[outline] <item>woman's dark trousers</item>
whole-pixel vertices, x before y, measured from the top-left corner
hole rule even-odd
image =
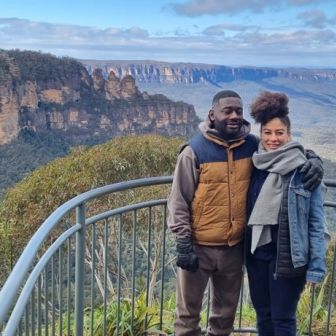
[[[300,296],[305,284],[305,276],[286,278],[282,277],[274,278],[275,260],[269,261],[259,260],[252,256],[248,258],[247,267],[250,290],[251,299],[257,314],[257,327],[259,336],[296,336],[296,312],[297,306]]]

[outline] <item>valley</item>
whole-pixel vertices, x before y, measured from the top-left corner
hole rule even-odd
[[[105,78],[111,70],[118,76],[131,75],[134,79],[139,89],[150,94],[161,93],[173,100],[182,101],[193,105],[198,116],[203,120],[207,115],[213,95],[217,92],[224,89],[230,89],[239,93],[244,101],[245,118],[250,121],[249,112],[249,106],[260,91],[265,90],[284,92],[289,96],[290,115],[292,122],[293,136],[307,147],[315,150],[323,157],[336,163],[336,69],[277,68],[261,67],[232,67],[221,65],[190,63],[172,63],[152,61],[127,61],[113,60],[109,61],[81,60],[91,74],[97,67],[101,69]],[[253,132],[259,133],[257,125],[252,125]]]

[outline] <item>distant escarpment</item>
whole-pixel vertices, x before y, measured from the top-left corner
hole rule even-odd
[[[106,75],[103,70],[97,68],[90,74],[80,62],[67,57],[59,58],[49,54],[43,54],[39,52],[14,50],[8,51],[0,50],[0,145],[8,143],[17,138],[21,131],[26,129],[38,133],[54,132],[65,139],[68,143],[73,144],[101,142],[118,135],[149,133],[153,132],[165,135],[174,135],[187,136],[194,132],[198,123],[198,118],[192,105],[181,102],[175,102],[162,95],[150,95],[145,92],[140,92],[136,85],[133,77],[129,75],[117,76],[112,70]]]
[[[119,77],[130,75],[135,78],[138,83],[156,83],[175,84],[180,83],[184,84],[205,83],[209,83],[213,84],[238,80],[244,80],[257,81],[277,77],[302,80],[312,80],[317,81],[321,80],[336,81],[336,70],[324,69],[306,69],[292,68],[287,69],[252,67],[232,67],[220,65],[189,63],[173,63],[153,61],[123,61],[113,60],[109,61],[87,60],[80,61],[85,65],[89,72],[93,72],[97,68],[101,68],[105,77],[112,71]]]

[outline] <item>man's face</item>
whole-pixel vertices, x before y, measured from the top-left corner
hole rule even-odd
[[[226,97],[220,99],[217,104],[215,104],[209,112],[209,118],[212,123],[213,121],[214,128],[223,136],[228,139],[233,138],[239,133],[243,123],[243,108],[241,99],[236,97]]]

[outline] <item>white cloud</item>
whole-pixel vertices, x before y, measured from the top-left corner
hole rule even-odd
[[[6,43],[25,44],[29,44],[35,42],[44,45],[49,45],[55,43],[63,44],[63,45],[96,44],[98,43],[102,45],[110,43],[112,41],[116,43],[122,42],[126,39],[134,40],[141,39],[145,39],[149,36],[147,31],[138,27],[133,27],[126,29],[122,29],[110,27],[104,29],[100,29],[93,27],[81,26],[62,24],[55,24],[40,22],[35,22],[27,20],[14,18],[8,19],[0,19],[0,44],[5,48]]]
[[[208,14],[211,15],[218,15],[224,13],[229,14],[233,14],[245,11],[260,12],[266,9],[273,8],[279,8],[282,6],[303,6],[311,4],[326,3],[334,0],[189,0],[183,3],[171,3],[170,6],[177,14],[184,16],[195,17]]]
[[[123,31],[122,34],[123,36],[133,38],[147,38],[149,35],[147,31],[138,27],[134,26],[135,27],[132,27]]]
[[[61,25],[17,19],[0,19],[0,47],[6,49],[16,48],[21,49],[39,50],[59,55],[85,59],[141,59],[164,60],[174,62],[192,62],[235,65],[257,65],[261,66],[282,64],[292,65],[313,66],[308,62],[317,61],[327,67],[336,67],[335,61],[336,47],[336,32],[330,29],[318,30],[301,30],[285,32],[280,30],[268,32],[258,27],[245,25],[231,24],[213,25],[195,33],[179,28],[173,29],[168,33],[162,32],[154,36],[140,27],[132,27],[125,29],[110,27],[100,29],[93,27],[69,25]]]
[[[241,43],[244,44],[260,46],[267,46],[278,47],[282,49],[291,48],[295,48],[300,49],[303,47],[308,49],[314,46],[328,44],[332,45],[336,49],[335,45],[336,41],[336,32],[329,30],[317,31],[301,30],[288,33],[276,33],[272,34],[258,33],[250,33],[238,36],[236,36]]]
[[[251,10],[258,11],[264,8],[269,2],[273,2],[275,0],[256,0],[252,1],[248,0],[227,0],[223,1],[219,0],[191,0],[181,4],[179,3],[172,3],[171,6],[176,13],[180,15],[194,17],[203,15],[208,14],[215,15],[223,13],[236,13],[243,10]]]
[[[322,0],[318,1],[320,0],[289,0],[288,3],[290,5],[299,5],[297,6],[304,5],[308,5],[312,4],[315,5],[319,3],[327,2],[329,1]]]
[[[216,25],[210,26],[205,29],[204,29],[202,33],[206,35],[210,35],[214,36],[218,35],[219,36],[224,35],[226,31],[246,31],[250,29],[254,29],[258,28],[256,26],[252,26],[233,24],[220,24]]]
[[[298,19],[302,20],[305,26],[319,29],[323,29],[329,24],[334,24],[336,21],[335,19],[328,19],[324,12],[316,9],[317,10],[312,10],[303,12],[298,15]]]

